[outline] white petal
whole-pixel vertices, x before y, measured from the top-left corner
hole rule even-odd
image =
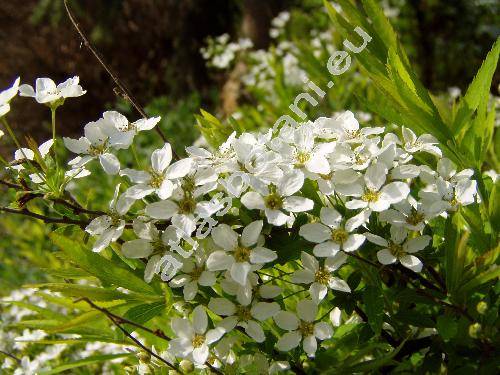
[[[347,261],[348,255],[344,252],[339,252],[333,256],[326,259],[324,264],[324,268],[331,272],[332,272],[340,268]]]
[[[298,270],[293,273],[291,277],[292,282],[297,283],[309,284],[313,282],[315,277],[313,271],[306,269],[302,269],[304,270]]]
[[[245,285],[247,282],[247,278],[249,271],[250,273],[251,268],[250,264],[246,262],[236,262],[234,263],[233,263],[230,270],[230,274],[234,281],[235,281],[241,285]]]
[[[348,284],[343,280],[339,278],[335,277],[331,277],[328,285],[330,289],[336,290],[349,293],[351,290]]]
[[[322,207],[320,211],[320,216],[321,222],[330,227],[331,228],[337,228],[342,220],[342,216],[336,209],[328,207]]]
[[[157,150],[153,151],[151,158],[151,162],[153,170],[157,172],[161,173],[167,168],[170,163],[172,159],[172,154],[171,145],[167,142],[162,148]]]
[[[409,240],[406,244],[405,249],[405,251],[409,253],[413,253],[421,250],[425,248],[429,243],[431,239],[431,237],[427,235],[423,235]]]
[[[415,272],[420,272],[422,269],[423,265],[421,261],[415,256],[411,255],[404,255],[399,259],[402,265],[414,271]]]
[[[183,291],[184,300],[186,301],[190,301],[194,299],[198,292],[198,283],[195,281],[191,281],[184,286]]]
[[[313,254],[318,257],[332,257],[336,255],[339,251],[340,250],[340,246],[339,244],[332,241],[326,241],[328,242],[324,242],[317,245],[313,248]],[[345,248],[345,243],[344,246]]]
[[[255,342],[260,343],[265,341],[265,335],[263,330],[261,326],[256,322],[252,320],[249,320],[247,324],[245,331],[251,338],[255,340]]]
[[[106,173],[110,175],[117,175],[120,170],[120,163],[118,159],[115,155],[109,153],[105,153],[101,155],[100,154],[99,158],[101,165]]]
[[[272,299],[276,297],[282,293],[282,288],[279,288],[281,287],[275,285],[265,284],[266,285],[261,285],[259,289],[259,293],[262,298],[268,299]]]
[[[350,209],[353,210],[364,208],[368,207],[368,203],[364,201],[354,199],[356,200],[351,200],[345,203],[345,206]]]
[[[132,199],[137,200],[141,199],[154,192],[155,189],[150,186],[146,184],[138,184],[130,187],[125,191],[124,196],[125,196]]]
[[[264,199],[263,198],[259,193],[253,192],[247,192],[247,193],[243,195],[241,199],[241,203],[243,203],[243,205],[249,209],[265,209]]]
[[[212,329],[207,332],[205,338],[206,336],[206,344],[209,345],[217,341],[224,335],[225,331],[226,330],[221,327],[217,327],[214,329]]]
[[[134,122],[133,124],[135,125],[136,129],[140,131],[153,129],[156,125],[161,119],[161,116],[156,116],[158,117],[154,117],[146,119],[140,119]]]
[[[265,213],[269,223],[275,226],[281,226],[285,224],[290,218],[290,217],[286,215],[282,212],[278,210],[265,209]]]
[[[310,223],[302,226],[299,231],[300,235],[310,242],[319,243],[323,242],[330,238],[331,234],[331,229],[326,226],[320,223]]]
[[[317,314],[318,308],[316,304],[311,300],[307,299],[304,299],[297,302],[297,313],[300,319],[301,319],[307,322],[313,322],[315,319]]]
[[[260,234],[263,227],[263,221],[261,220],[257,220],[247,225],[243,230],[241,238],[241,242],[243,246],[248,247],[249,247],[256,244]]]
[[[333,334],[333,330],[331,326],[331,325],[326,322],[319,322],[314,325],[314,335],[320,340],[325,340],[330,338]]]
[[[193,313],[193,328],[196,333],[200,334],[204,334],[207,329],[208,324],[208,320],[206,312],[203,306],[199,305],[194,308]]]
[[[298,328],[299,322],[299,321],[296,315],[290,312],[286,311],[281,311],[275,315],[274,318],[275,323],[281,328],[285,330],[292,331],[296,330]]]
[[[226,224],[221,224],[212,230],[212,237],[215,243],[223,249],[227,251],[231,251],[235,250],[238,245],[238,234],[230,228],[230,226]]]
[[[368,241],[378,245],[381,246],[388,246],[388,241],[381,237],[368,232],[365,232],[363,235]]]
[[[148,172],[144,171],[140,171],[132,169],[126,168],[127,169],[122,169],[120,172],[120,176],[127,176],[132,182],[137,183],[144,183],[150,180],[151,176]]]
[[[314,202],[311,199],[302,197],[294,196],[289,196],[283,200],[283,209],[284,209],[291,212],[302,212],[312,210],[314,206]]]
[[[305,268],[306,269],[311,271],[315,273],[319,268],[319,263],[315,257],[309,254],[302,250],[301,254],[301,258],[302,264]]]
[[[404,199],[409,195],[410,189],[408,185],[403,182],[398,181],[390,183],[382,188],[381,193],[379,200],[383,200],[387,201],[392,204],[397,203]]]
[[[291,350],[297,347],[300,343],[302,337],[300,333],[298,331],[294,331],[292,332],[288,332],[283,335],[278,341],[276,345],[276,347],[278,350],[286,352]]]
[[[187,158],[186,159],[182,159],[174,163],[169,167],[168,168],[166,172],[166,177],[170,179],[180,178],[186,176],[191,170],[193,163],[193,159]]]
[[[236,310],[236,306],[232,302],[225,298],[211,298],[208,305],[208,308],[216,314],[218,315],[225,316],[230,316],[235,314]]]
[[[137,239],[125,242],[121,247],[122,253],[125,257],[134,259],[135,258],[147,258],[153,251],[151,244],[148,240],[140,239]]]
[[[304,180],[304,175],[300,170],[295,170],[287,174],[283,177],[279,183],[278,187],[278,191],[281,196],[290,196],[299,190],[303,186]]]
[[[367,222],[371,213],[369,210],[363,210],[358,214],[353,217],[352,217],[346,221],[345,228],[348,232],[350,232]]]
[[[319,304],[326,296],[327,295],[328,289],[325,285],[315,282],[310,285],[309,290],[310,295],[312,299],[315,304]]]
[[[146,206],[145,210],[145,214],[152,218],[157,219],[168,219],[172,217],[178,210],[177,204],[168,200],[164,200],[166,201],[161,201],[152,203]]]
[[[209,271],[203,271],[200,276],[198,280],[198,283],[202,286],[212,286],[216,283],[216,279],[215,274]]]
[[[209,270],[214,271],[218,271],[230,269],[235,259],[224,251],[216,251],[211,253],[206,261],[206,265]]]
[[[63,141],[66,148],[69,150],[74,153],[79,154],[87,153],[89,149],[90,143],[85,137],[80,137],[79,139],[75,139],[64,137],[63,136]]]
[[[350,252],[358,250],[365,241],[366,237],[362,234],[353,234],[348,237],[348,238],[342,245],[342,249],[347,252]]]
[[[208,359],[209,353],[209,349],[207,345],[203,343],[200,347],[193,349],[192,355],[193,359],[196,364],[203,365],[206,361]]]
[[[307,356],[314,356],[315,353],[317,349],[317,343],[316,339],[314,335],[310,335],[310,336],[305,337],[303,341],[303,347],[304,351],[309,355]]]
[[[377,252],[377,257],[380,263],[384,264],[385,265],[391,264],[396,262],[397,259],[396,258],[388,249],[383,249]]]
[[[180,318],[173,318],[171,322],[171,327],[177,336],[181,338],[192,339],[194,335],[194,331],[192,326],[190,322],[186,319]]]
[[[364,177],[367,188],[373,191],[379,191],[386,179],[387,172],[387,168],[384,164],[380,163],[376,163],[368,167],[365,173]]]
[[[311,172],[321,174],[326,174],[330,173],[330,165],[328,161],[323,155],[317,154],[313,154],[313,156],[306,162],[305,167],[305,168]]]
[[[253,264],[262,264],[271,262],[277,259],[277,255],[276,252],[263,247],[257,247],[253,249],[252,248],[250,255],[250,262]]]
[[[259,302],[252,306],[251,311],[252,316],[256,319],[260,321],[262,321],[270,318],[275,316],[280,310],[280,306],[275,302],[267,303],[269,302]]]

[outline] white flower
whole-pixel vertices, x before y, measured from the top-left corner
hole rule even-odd
[[[303,251],[301,255],[301,259],[304,269],[298,270],[293,273],[291,277],[294,283],[310,284],[309,291],[311,298],[317,305],[327,296],[328,288],[344,292],[351,292],[350,288],[345,281],[332,275],[333,272],[341,267],[345,262],[348,256],[344,253],[338,253],[335,257],[326,259],[323,267],[320,267],[318,260],[311,255]]]
[[[214,242],[224,250],[211,253],[207,260],[207,268],[212,271],[229,270],[232,278],[241,285],[247,284],[247,277],[250,272],[259,269],[266,263],[274,261],[277,257],[277,253],[257,244],[264,223],[260,220],[251,223],[243,229],[241,236],[225,224],[221,224],[212,230],[212,236]]]
[[[12,86],[11,87],[0,92],[0,118],[2,117],[10,111],[10,105],[9,103],[11,99],[17,95],[20,80],[19,76],[14,82]],[[2,134],[3,136],[3,131],[0,135],[0,138]]]
[[[93,236],[99,236],[99,237],[94,244],[93,249],[94,252],[99,252],[108,246],[111,242],[115,242],[122,234],[125,227],[125,222],[123,218],[133,202],[133,201],[122,195],[119,199],[118,197],[120,185],[117,185],[113,198],[110,203],[109,207],[110,211],[109,214],[99,216],[92,220],[84,230]]]
[[[65,137],[63,139],[65,145],[71,152],[82,155],[75,158],[68,163],[74,168],[79,168],[85,165],[92,160],[98,158],[104,171],[108,174],[114,175],[118,173],[120,169],[120,163],[117,157],[109,152],[109,136],[106,135],[105,128],[106,124],[103,119],[100,119],[95,122],[90,122],[84,126],[84,132],[85,136],[78,139],[74,139]]]
[[[439,143],[434,137],[428,134],[423,134],[417,138],[414,132],[407,128],[403,126],[402,131],[404,140],[404,144],[403,146],[404,150],[411,154],[422,151],[430,153],[436,156],[441,157],[442,153],[438,146],[435,146]]]
[[[317,340],[324,340],[330,338],[333,333],[332,327],[327,322],[320,322],[314,323],[318,310],[318,306],[311,300],[300,300],[297,304],[297,313],[298,317],[293,313],[286,311],[279,312],[274,318],[277,325],[281,328],[289,332],[285,333],[279,340],[276,345],[277,349],[281,351],[289,351],[300,345],[301,341],[304,350],[308,356],[313,357],[317,349]]]
[[[162,253],[168,250],[168,241],[171,237],[170,230],[165,230],[162,234],[152,222],[145,222],[139,219],[133,221],[133,227],[135,234],[140,238],[124,242],[121,247],[122,253],[125,257],[133,259],[149,257],[152,253]]]
[[[183,293],[185,301],[192,301],[197,294],[199,290],[198,286],[207,286],[205,287],[213,286],[216,282],[216,277],[214,273],[205,269],[205,262],[206,258],[204,254],[195,253],[192,258],[184,259],[180,274],[174,277],[169,284],[172,288],[183,287]]]
[[[377,257],[380,263],[385,265],[392,264],[398,261],[405,267],[416,272],[420,272],[423,266],[422,261],[412,254],[423,249],[429,244],[431,237],[427,235],[419,236],[409,239],[407,238],[408,234],[407,228],[392,226],[390,231],[391,235],[391,239],[387,240],[377,235],[369,233],[365,233],[366,238],[371,242],[383,247],[383,249],[377,252]]]
[[[368,208],[373,211],[380,212],[389,208],[391,204],[398,203],[407,197],[410,191],[408,184],[400,181],[391,182],[385,185],[388,171],[385,165],[381,163],[376,163],[368,167],[364,176],[364,189],[360,186],[354,186],[350,195],[361,198],[351,200],[345,203],[347,208],[352,209]]]
[[[49,78],[37,78],[34,90],[32,86],[25,84],[19,86],[19,90],[20,96],[33,97],[39,103],[43,104],[47,103],[54,104],[56,101],[63,100],[70,97],[78,97],[83,95],[87,92],[79,85],[79,76],[74,76],[76,77],[70,78],[56,86],[55,82]]]
[[[119,174],[129,177],[132,182],[137,184],[127,189],[125,194],[130,197],[136,199],[141,199],[150,194],[156,193],[161,200],[169,198],[172,194],[174,186],[171,180],[186,176],[190,171],[193,164],[193,160],[189,158],[179,160],[171,165],[172,157],[171,145],[168,142],[163,147],[154,151],[151,156],[151,168],[147,171],[139,171],[131,169],[123,169]]]
[[[436,212],[431,211],[431,206],[422,202],[417,202],[410,194],[407,199],[393,205],[394,207],[380,213],[379,220],[383,222],[388,222],[392,225],[397,226],[402,226],[413,231],[419,231],[423,230],[426,223],[432,218],[436,216]]]
[[[191,323],[188,319],[182,318],[174,318],[171,323],[172,329],[178,337],[170,341],[169,351],[175,356],[183,358],[187,358],[199,365],[203,365],[207,361],[209,354],[209,345],[215,343],[224,335],[225,331],[223,328],[219,327],[207,331],[208,323],[208,318],[203,306],[199,305],[193,311],[193,322]]]
[[[276,185],[271,184],[267,185],[258,183],[253,186],[259,192],[253,191],[247,192],[242,196],[241,201],[247,208],[264,210],[266,216],[269,223],[278,226],[283,225],[291,218],[281,210],[289,211],[293,213],[307,211],[312,209],[314,205],[313,201],[307,198],[292,195],[300,190],[304,182],[304,176],[302,172],[298,170],[294,170],[281,178]]]
[[[321,223],[311,223],[303,225],[299,230],[299,234],[307,240],[318,244],[313,249],[314,255],[321,257],[333,257],[341,250],[348,252],[356,251],[365,241],[365,237],[361,234],[351,233],[360,226],[364,224],[368,219],[370,212],[366,210],[349,219],[342,225],[343,218],[339,212],[333,208],[327,207],[322,207],[320,213]]]
[[[109,141],[111,146],[117,149],[127,149],[132,143],[135,135],[142,131],[153,129],[161,119],[161,117],[157,117],[140,119],[132,123],[131,124],[125,116],[116,111],[107,111],[103,113],[103,118],[105,121],[105,130],[109,137]]]
[[[21,164],[27,161],[31,161],[35,160],[35,154],[32,149],[26,148],[22,148],[15,151],[14,156],[14,165],[10,168],[19,171],[26,168]],[[41,144],[38,148],[38,152],[43,160],[48,155],[53,144],[53,140],[51,139]],[[43,182],[43,178],[38,174],[33,174],[30,176],[34,181],[32,182],[39,183]]]
[[[226,317],[217,325],[224,328],[228,332],[232,331],[237,325],[243,327],[248,336],[260,343],[265,340],[265,334],[259,322],[270,318],[276,315],[280,310],[280,306],[275,302],[256,302],[251,305],[247,304],[236,305],[232,302],[225,298],[211,298],[208,307],[212,311],[217,314]]]
[[[317,133],[324,138],[332,138],[342,142],[355,143],[363,143],[368,136],[382,133],[385,129],[381,127],[374,128],[370,127],[364,127],[360,129],[358,122],[351,111],[346,111],[339,114],[334,118],[327,118],[323,117],[316,120],[317,128]]]

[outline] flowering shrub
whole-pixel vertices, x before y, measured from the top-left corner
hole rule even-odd
[[[42,330],[22,334],[30,342],[61,344],[59,334],[70,334],[71,343],[105,342],[129,348],[116,350],[127,372],[158,373],[162,371],[230,373],[351,373],[377,371],[437,371],[442,366],[493,369],[478,362],[477,351],[493,351],[498,315],[498,279],[497,184],[482,171],[493,134],[495,108],[489,108],[486,91],[498,61],[499,43],[494,46],[466,95],[453,110],[439,108],[414,75],[386,19],[370,0],[364,7],[374,22],[363,24],[375,41],[358,56],[378,89],[387,95],[387,103],[374,102],[368,107],[386,120],[387,126],[361,126],[351,110],[273,129],[248,132],[234,120],[230,129],[204,110],[199,118],[203,126],[210,126],[212,147],[186,146],[187,157],[179,158],[167,141],[143,159],[137,153],[135,139],[155,130],[163,136],[158,116],[131,121],[115,110],[84,126],[84,136],[77,139],[57,137],[56,115],[65,100],[85,94],[77,76],[58,85],[48,78],[38,78],[34,89],[17,81],[0,95],[1,120],[9,136],[19,145],[12,161],[5,161],[6,186],[18,193],[10,206],[0,208],[4,213],[30,216],[56,226],[50,236],[63,263],[53,273],[63,280],[35,286],[61,294],[46,295],[74,313],[71,317],[45,309],[42,301],[29,301],[38,317],[20,324]],[[51,110],[53,138],[39,145],[30,138],[26,148],[17,140],[6,117],[18,90],[21,96],[33,97]],[[111,181],[108,206],[81,203],[85,194],[78,186],[88,180],[106,187],[104,180]],[[23,368],[26,373],[41,371],[40,359],[18,358],[8,344],[1,350],[8,358],[5,368]],[[331,17],[345,27],[362,16],[350,9],[343,15],[326,3]],[[51,374],[87,364],[74,359],[73,367],[57,366]],[[63,164],[68,150],[73,156]],[[94,357],[95,363],[110,356]]]

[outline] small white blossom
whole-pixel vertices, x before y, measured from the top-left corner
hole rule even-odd
[[[35,85],[35,90],[31,85],[25,84],[19,86],[19,90],[20,96],[31,97],[35,98],[36,101],[41,104],[53,104],[58,101],[71,97],[78,97],[83,95],[87,92],[79,85],[79,77],[76,76],[56,85],[52,79],[48,78],[37,78]]]

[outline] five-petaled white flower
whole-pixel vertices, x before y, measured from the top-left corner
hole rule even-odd
[[[164,200],[170,197],[174,189],[174,185],[171,180],[180,178],[185,176],[190,172],[193,162],[191,158],[182,159],[172,164],[172,151],[170,143],[166,143],[162,148],[154,151],[151,156],[151,168],[147,171],[141,171],[130,169],[123,169],[119,174],[129,177],[132,182],[137,183],[125,191],[126,196],[136,199],[141,199],[150,194],[156,193],[160,199]]]
[[[12,86],[11,87],[0,92],[0,118],[2,117],[10,111],[10,106],[9,102],[17,95],[20,79],[19,76],[14,82]]]
[[[182,358],[186,358],[191,360],[198,365],[203,365],[207,360],[209,356],[209,345],[215,343],[224,335],[225,331],[221,326],[207,331],[208,325],[208,318],[203,306],[199,305],[193,309],[193,322],[191,323],[188,319],[182,318],[174,318],[171,323],[172,329],[178,337],[170,341],[169,351],[174,355]]]
[[[224,328],[228,332],[232,331],[237,325],[243,327],[248,336],[260,343],[265,340],[265,334],[259,322],[266,320],[276,315],[280,310],[280,306],[275,302],[256,302],[252,304],[236,304],[225,298],[211,298],[207,307],[217,314],[226,317],[217,325]]]
[[[311,242],[317,243],[313,250],[315,256],[322,257],[333,257],[341,250],[348,252],[356,251],[363,243],[366,238],[361,234],[351,232],[367,222],[370,212],[365,210],[349,219],[342,225],[343,218],[341,214],[333,208],[327,207],[323,207],[320,211],[320,215],[321,223],[311,223],[303,225],[299,230],[299,234],[307,240]]]
[[[280,311],[273,319],[279,327],[289,332],[285,333],[279,340],[276,345],[277,349],[281,351],[288,351],[293,349],[298,346],[301,342],[304,350],[308,356],[313,357],[317,349],[317,340],[325,340],[331,337],[333,333],[332,327],[327,322],[315,322],[316,317],[318,310],[318,306],[311,300],[304,299],[297,302],[296,308],[298,317],[295,314],[288,311]]]
[[[186,301],[191,301],[198,294],[199,286],[203,286],[208,287],[213,286],[216,282],[216,278],[215,273],[205,269],[205,264],[206,258],[205,254],[198,253],[196,253],[190,258],[183,260],[183,264],[179,274],[170,281],[169,285],[173,288],[183,287],[183,296]]]
[[[412,254],[423,249],[429,244],[431,237],[427,235],[424,235],[411,238],[407,238],[408,234],[408,230],[404,227],[392,226],[390,230],[391,239],[387,240],[377,235],[370,233],[365,233],[366,238],[371,242],[380,246],[385,247],[377,252],[377,257],[380,263],[387,265],[392,264],[398,261],[405,267],[416,272],[420,272],[423,266],[422,261]]]
[[[339,253],[334,257],[326,259],[323,266],[320,267],[318,260],[313,256],[303,251],[301,257],[302,265],[304,269],[298,270],[293,273],[291,277],[293,283],[310,284],[309,291],[311,298],[317,305],[325,298],[329,289],[345,292],[350,292],[351,290],[347,283],[343,280],[332,275],[332,273],[341,267],[345,262],[348,256],[344,253]]]
[[[84,126],[84,132],[85,136],[78,139],[74,139],[65,137],[63,139],[65,146],[72,152],[84,156],[78,156],[68,163],[74,168],[79,168],[85,165],[92,160],[98,158],[103,169],[107,174],[114,175],[118,173],[120,169],[120,163],[117,157],[110,152],[109,136],[105,133],[105,122],[102,118],[94,122],[90,122]]]
[[[51,78],[37,78],[35,84],[35,90],[31,85],[25,84],[19,86],[19,90],[20,96],[31,97],[35,98],[36,101],[41,104],[47,104],[51,105],[70,97],[78,97],[83,95],[87,92],[79,85],[79,76],[74,76],[76,77],[69,78],[65,81],[57,85]]]
[[[233,280],[242,285],[246,285],[248,274],[252,271],[259,269],[266,263],[274,261],[277,257],[277,253],[259,245],[259,237],[263,227],[263,222],[259,220],[251,223],[243,229],[241,236],[233,230],[226,224],[221,224],[212,230],[212,237],[215,243],[223,249],[223,251],[218,250],[210,254],[207,260],[207,265],[208,269],[213,271],[230,270],[230,274]]]
[[[242,196],[241,201],[247,208],[264,210],[266,216],[269,223],[278,226],[283,225],[290,220],[290,216],[286,215],[282,210],[294,213],[308,211],[312,209],[314,205],[313,201],[308,198],[293,195],[302,188],[304,181],[304,174],[299,170],[295,170],[285,175],[278,181],[277,185],[271,184],[268,185],[255,181],[252,187],[258,191],[249,191]]]

